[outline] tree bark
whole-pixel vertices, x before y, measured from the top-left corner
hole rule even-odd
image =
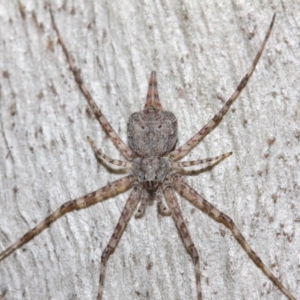
[[[298,267],[300,238],[299,231],[300,192],[299,65],[300,56],[299,5],[297,1],[277,2],[271,5],[260,2],[231,1],[229,5],[208,1],[82,1],[69,1],[52,1],[52,10],[67,47],[74,57],[89,91],[118,134],[126,141],[126,122],[132,113],[142,109],[146,98],[148,80],[152,69],[157,71],[160,97],[164,109],[172,111],[179,120],[179,146],[192,136],[218,111],[233,92],[251,64],[261,44],[274,12],[278,13],[274,28],[258,66],[244,91],[217,128],[185,158],[192,159],[209,157],[230,151],[234,154],[210,171],[189,178],[188,182],[210,202],[230,216],[258,255],[298,298],[297,286],[300,280]],[[47,1],[0,1],[0,212],[0,251],[5,249],[63,203],[93,191],[122,176],[116,171],[111,172],[97,162],[86,139],[88,134],[103,152],[116,159],[123,159],[97,122],[75,82],[51,24]],[[125,193],[88,209],[68,214],[5,260],[0,262],[0,299],[96,299],[98,284],[101,253],[110,238],[129,193]],[[159,216],[155,205],[148,207],[143,219],[132,219],[108,264],[103,299],[196,299],[196,290],[193,265],[177,232],[172,218]],[[203,299],[286,299],[283,295],[254,264],[235,240],[228,230],[180,198],[179,202],[195,245],[199,252],[202,276]]]

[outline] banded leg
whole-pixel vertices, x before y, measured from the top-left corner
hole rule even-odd
[[[106,265],[110,255],[113,253],[122,235],[124,230],[135,210],[140,200],[141,191],[140,187],[135,186],[131,192],[129,198],[126,203],[124,207],[118,222],[110,239],[108,244],[104,250],[101,256],[100,278],[99,279],[98,300],[102,300],[104,284],[106,268]]]
[[[111,164],[119,166],[123,168],[127,168],[132,169],[132,163],[128,161],[124,161],[113,159],[104,154],[101,150],[96,148],[94,141],[88,136],[87,137],[88,141],[90,144],[97,158],[104,160]]]
[[[202,129],[183,145],[170,153],[170,159],[177,160],[183,157],[193,148],[208,134],[221,122],[224,116],[237,98],[246,85],[252,74],[259,60],[264,49],[271,32],[275,19],[275,14],[274,14],[270,25],[263,42],[250,68],[246,74],[240,82],[237,88],[232,95],[228,100],[223,107]]]
[[[198,160],[191,161],[187,161],[171,162],[171,164],[172,168],[177,169],[197,165],[204,165],[203,168],[206,167],[204,168],[210,167],[220,162],[231,155],[232,155],[232,152],[229,152],[225,153],[215,157]]]
[[[103,127],[105,131],[109,137],[113,142],[117,148],[126,159],[131,160],[134,155],[131,149],[125,144],[114,130],[101,111],[97,106],[95,102],[86,87],[81,77],[80,71],[75,64],[74,58],[72,57],[67,49],[56,24],[52,11],[50,10],[51,18],[53,27],[58,37],[58,41],[62,48],[68,62],[71,70],[74,76],[75,80],[79,87],[82,93],[86,99],[89,105],[92,109],[96,117],[99,121]]]
[[[112,197],[127,190],[131,187],[133,183],[136,179],[133,175],[129,175],[113,182],[114,183],[109,184],[98,190],[88,194],[80,198],[66,202],[59,208],[51,214],[43,221],[28,232],[22,237],[9,247],[0,253],[0,261],[4,259],[11,254],[16,250],[28,242],[48,227],[54,222],[65,214],[74,210],[83,209],[102,201]]]
[[[184,181],[182,176],[177,173],[173,175],[173,181],[175,190],[195,206],[207,214],[218,222],[219,222],[226,226],[232,233],[235,238],[245,251],[251,259],[263,272],[282,292],[288,299],[293,300],[297,300],[290,292],[275,276],[269,269],[261,260],[247,242],[239,230],[230,217],[220,211],[206,200]]]
[[[197,300],[202,300],[201,283],[201,274],[200,269],[199,256],[196,248],[195,247],[183,218],[179,205],[173,190],[170,185],[165,185],[163,189],[166,200],[170,209],[177,228],[179,233],[186,248],[192,259],[194,265],[195,271],[196,280],[197,296]]]

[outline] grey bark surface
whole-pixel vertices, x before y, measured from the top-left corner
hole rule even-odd
[[[208,1],[169,1],[122,1],[109,3],[105,1],[52,1],[52,8],[59,28],[67,46],[81,69],[84,80],[95,100],[118,134],[126,141],[126,124],[131,113],[143,109],[150,72],[156,69],[161,102],[164,108],[173,112],[177,117],[179,128],[179,146],[191,137],[222,107],[250,66],[266,32],[274,12],[278,15],[273,32],[252,78],[221,124],[193,150],[187,158],[198,159],[233,151],[233,155],[210,171],[188,179],[189,183],[209,201],[231,217],[259,256],[294,294],[299,298],[300,192],[300,131],[299,127],[300,105],[299,69],[300,51],[300,4],[289,2],[231,1],[229,5]],[[32,1],[0,1],[0,251],[9,246],[63,203],[99,188],[121,176],[118,172],[110,172],[96,160],[85,136],[90,135],[105,154],[118,159],[123,159],[91,113],[74,80],[52,27],[46,2]],[[97,294],[101,253],[110,238],[129,193],[126,193],[87,209],[65,215],[37,237],[0,263],[0,299],[95,299]],[[195,299],[196,291],[193,265],[178,235],[172,218],[159,216],[154,205],[147,208],[144,218],[131,220],[107,266],[104,299]],[[203,299],[286,299],[281,293],[252,262],[228,230],[180,198],[179,202],[192,237],[200,256]]]

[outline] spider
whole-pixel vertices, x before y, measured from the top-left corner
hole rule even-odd
[[[93,140],[87,137],[97,158],[130,171],[128,175],[84,196],[65,203],[22,237],[9,247],[0,253],[0,262],[36,236],[65,214],[74,210],[83,209],[121,193],[132,188],[131,192],[111,237],[101,256],[100,274],[97,300],[103,299],[104,283],[107,263],[110,256],[114,251],[130,219],[134,213],[137,219],[144,215],[149,198],[156,199],[159,213],[163,216],[172,216],[185,247],[192,259],[194,265],[196,282],[197,300],[202,300],[201,276],[198,252],[192,240],[179,207],[175,191],[212,218],[227,227],[251,259],[280,290],[289,299],[297,300],[286,287],[280,282],[252,249],[231,219],[206,200],[185,181],[181,172],[186,167],[197,165],[212,167],[231,155],[232,151],[215,157],[191,161],[178,161],[188,153],[221,122],[224,116],[246,85],[254,70],[261,56],[272,30],[275,19],[274,15],[263,42],[250,68],[232,95],[222,108],[204,127],[182,146],[176,148],[177,138],[177,119],[173,113],[164,110],[159,100],[156,75],[155,71],[151,73],[145,106],[143,110],[132,114],[129,119],[127,127],[128,135],[128,146],[124,143],[114,130],[94,101],[87,89],[81,77],[80,72],[67,49],[50,10],[52,24],[75,79],[81,91],[106,133],[127,161],[112,159],[97,149]]]

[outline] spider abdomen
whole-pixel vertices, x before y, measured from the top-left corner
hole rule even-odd
[[[177,120],[173,113],[157,109],[153,107],[150,107],[142,111],[134,113],[130,116],[127,127],[128,137],[128,146],[140,157],[159,157],[165,155],[174,149],[177,139]]]

